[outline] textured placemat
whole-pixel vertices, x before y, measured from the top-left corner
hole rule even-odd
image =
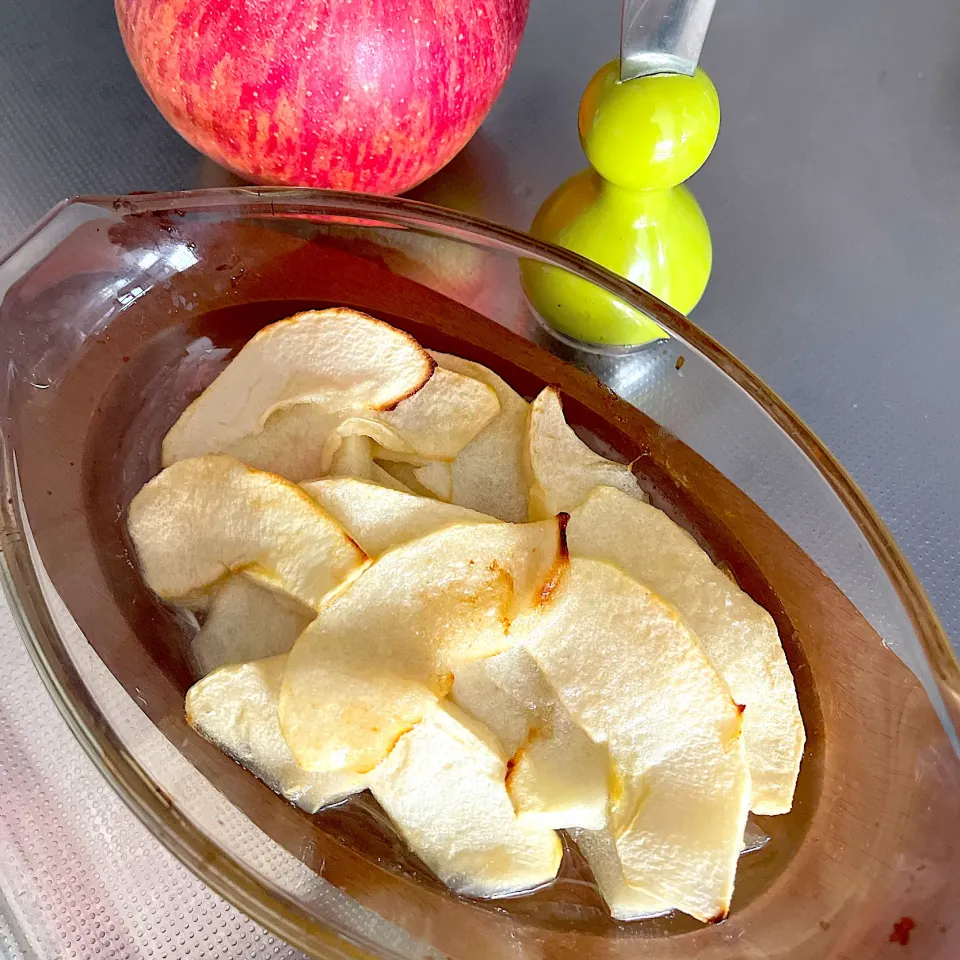
[[[57,711],[31,663],[8,608],[0,600],[0,658],[5,666],[0,696],[0,956],[10,958],[134,960],[295,958],[302,956],[219,898],[170,855],[133,816],[88,760]]]

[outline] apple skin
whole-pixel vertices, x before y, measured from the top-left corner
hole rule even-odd
[[[127,53],[145,89],[168,122],[194,147],[236,174],[258,183],[308,186],[390,194],[404,192],[440,169],[466,144],[491,108],[512,66],[526,22],[529,0],[186,0],[115,0],[116,14]]]

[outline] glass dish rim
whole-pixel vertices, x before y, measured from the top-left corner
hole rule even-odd
[[[807,458],[837,496],[878,559],[910,621],[956,727],[960,730],[960,664],[946,633],[913,570],[880,517],[848,473],[811,430],[774,391],[703,330],[646,291],[584,257],[505,226],[434,205],[406,199],[303,188],[271,187],[233,187],[113,196],[79,196],[59,203],[0,259],[0,267],[42,233],[70,207],[87,204],[122,214],[229,212],[233,217],[274,218],[341,216],[439,233],[445,238],[501,250],[518,257],[529,256],[569,271],[603,288],[647,315],[675,338],[700,352],[752,398]],[[61,715],[96,767],[131,810],[170,852],[229,902],[281,938],[305,952],[335,957],[384,957],[383,949],[370,944],[376,954],[332,928],[322,925],[302,907],[213,842],[186,817],[126,748],[89,694],[59,635],[28,546],[27,522],[19,490],[15,451],[0,431],[0,577],[27,649]],[[585,351],[597,351],[597,345],[581,344]]]

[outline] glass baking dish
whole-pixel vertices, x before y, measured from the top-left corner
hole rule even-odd
[[[911,568],[868,503],[837,462],[784,403],[701,330],[651,296],[583,258],[499,226],[415,202],[318,191],[248,188],[74,200],[57,207],[0,265],[3,581],[32,657],[64,717],[101,772],[160,841],[220,894],[283,938],[316,957],[597,958],[826,958],[899,956],[903,942],[929,960],[960,955],[960,851],[955,833],[960,817],[960,666]],[[145,589],[133,563],[122,520],[130,497],[159,466],[159,440],[177,415],[258,328],[306,307],[354,306],[411,331],[424,345],[485,362],[529,397],[547,382],[561,386],[570,420],[597,443],[631,461],[652,496],[707,543],[714,556],[776,618],[796,679],[809,738],[795,808],[785,817],[756,819],[771,842],[742,860],[731,918],[710,928],[677,916],[626,924],[611,921],[587,875],[571,854],[553,886],[506,902],[472,901],[452,895],[398,844],[375,804],[363,797],[310,817],[287,804],[189,730],[183,719],[183,695],[192,678],[185,655],[189,628]],[[601,351],[552,338],[522,295],[518,264],[565,272],[621,309],[637,309],[664,330],[664,339],[639,351]]]

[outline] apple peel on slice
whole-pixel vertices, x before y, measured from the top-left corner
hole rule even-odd
[[[635,501],[615,490],[597,489],[572,515],[566,532],[570,554],[612,562],[674,606],[696,635],[712,663],[726,683],[734,700],[744,708],[742,735],[751,777],[751,810],[760,815],[782,814],[790,810],[806,737],[793,680],[773,618],[719,569],[691,536],[658,508]]]
[[[520,819],[556,829],[579,827],[598,829],[605,825],[611,772],[610,758],[606,747],[595,742],[572,720],[547,681],[534,657],[520,645],[496,656],[465,665],[456,672],[452,698],[463,709],[485,725],[497,736],[509,756],[506,787]]]
[[[128,526],[147,585],[163,599],[186,604],[208,594],[211,587],[239,571],[316,609],[328,594],[362,569],[368,559],[337,522],[331,519],[304,490],[278,476],[251,468],[230,457],[214,455],[180,461],[165,469],[138,492],[128,508]]]
[[[254,774],[275,792],[309,813],[359,792],[366,787],[365,779],[355,774],[337,771],[323,774],[309,773],[299,767],[281,735],[277,714],[279,693],[287,657],[282,655],[263,659],[221,667],[193,685],[187,693],[185,709],[187,722],[202,736]]]
[[[298,639],[289,656],[280,702],[280,719],[284,737],[303,768],[318,771],[347,768],[366,773],[387,756],[399,737],[418,723],[450,689],[460,664],[494,655],[512,646],[511,626],[516,616],[548,603],[567,562],[558,520],[532,524],[456,524],[388,551],[331,600]]]
[[[517,819],[504,784],[506,767],[495,740],[485,730],[449,703],[441,703],[410,731],[401,736],[389,756],[369,776],[371,790],[410,847],[448,887],[461,895],[488,898],[516,895],[554,880],[562,858],[562,846],[555,831]]]
[[[522,463],[529,404],[499,376],[480,364],[451,355],[429,351],[441,368],[472,378],[489,386],[495,393],[499,402],[499,412],[457,455],[451,465],[452,479],[451,502],[512,522],[524,522],[528,517],[528,486]]]
[[[223,665],[240,663],[285,654],[289,651],[298,635],[315,616],[315,611],[288,597],[240,574],[232,576],[216,591],[206,612],[203,625],[191,642],[191,655],[200,675],[204,676]]]
[[[640,487],[629,465],[613,462],[597,454],[586,445],[566,422],[559,393],[555,387],[547,387],[534,399],[530,410],[525,449],[525,465],[529,476],[530,520],[540,519],[563,512],[569,513],[585,501],[590,492],[597,486],[613,487],[638,500],[646,501],[647,497]]]
[[[568,712],[594,741],[606,743],[624,787],[613,805],[612,822],[625,882],[703,921],[721,920],[728,912],[749,804],[750,779],[740,736],[740,711],[695,638],[672,607],[609,563],[572,556],[566,576],[549,604],[516,625]]]
[[[500,523],[495,519],[465,508],[351,478],[329,477],[301,484],[302,488],[319,504],[322,509],[339,523],[368,556],[376,558],[392,549],[450,526],[467,523],[483,524]]]
[[[328,446],[329,433],[344,420],[359,413],[387,411],[418,392],[427,383],[435,369],[435,362],[411,336],[367,315],[344,308],[304,312],[262,329],[248,342],[215,381],[186,409],[163,440],[163,465],[210,453],[227,453],[251,465],[297,479],[310,479],[334,450]]]

